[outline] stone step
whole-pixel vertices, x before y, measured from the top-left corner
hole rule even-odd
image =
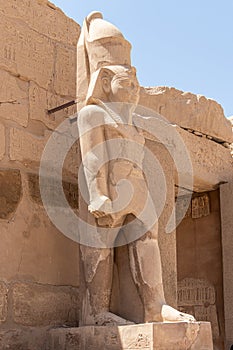
[[[76,328],[59,328],[50,330],[50,345],[49,350],[136,350],[213,350],[211,327],[210,323],[206,322],[198,322],[192,323],[181,322],[177,323],[151,323],[120,326],[88,326]]]

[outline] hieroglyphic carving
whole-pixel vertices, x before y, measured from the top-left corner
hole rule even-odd
[[[206,321],[212,322],[211,323],[213,336],[216,340],[219,336],[219,325],[217,315],[216,305],[209,305],[208,307],[206,303],[206,306],[194,306],[194,313],[197,320]]]
[[[138,334],[136,339],[130,345],[129,343],[128,349],[146,349],[146,348],[150,349],[151,347],[151,342],[149,336],[145,334],[139,333],[141,334]]]
[[[200,218],[204,216],[208,216],[210,213],[210,209],[209,198],[207,194],[203,194],[205,195],[198,196],[193,198],[192,201],[192,218],[197,219],[195,218]]]
[[[23,81],[3,70],[0,70],[0,118],[12,120],[25,127],[27,126],[28,122],[29,113],[28,90],[28,83]]]
[[[178,219],[181,212],[181,214],[183,214],[185,208],[189,207],[186,211],[184,218],[192,217],[194,219],[200,218],[206,216],[210,215],[210,206],[208,194],[204,194],[202,195],[196,196],[192,199],[190,204],[189,205],[190,200],[190,196],[184,196],[178,197],[176,201],[177,205],[177,210],[176,215]]]
[[[20,75],[25,80],[33,80],[37,81],[39,85],[48,88],[53,76],[54,58],[54,45],[51,40],[23,25],[23,24],[5,16],[0,13],[0,28],[2,39],[0,45],[0,66],[16,75]]]
[[[211,322],[213,334],[213,336],[215,339],[219,337],[219,326],[217,314],[216,303],[216,293],[214,287],[207,281],[199,279],[187,278],[178,283],[178,306],[182,311],[192,313],[198,321],[207,321]]]
[[[62,11],[51,4],[47,1],[29,0],[18,0],[10,1],[0,0],[0,13],[2,13],[6,16],[13,18],[18,18],[22,20],[27,23],[29,27],[42,34],[54,40],[63,42],[70,45],[76,45],[80,31],[80,26],[71,19],[65,16]]]
[[[74,114],[75,112],[75,106],[70,107],[49,115],[48,110],[63,104],[67,103],[70,99],[57,95],[40,87],[34,82],[30,82],[29,92],[30,110],[30,119],[38,120],[42,122],[51,129],[55,129],[64,119]]]
[[[14,47],[11,46],[13,45],[7,44],[4,48],[4,58],[10,61],[11,61],[15,62],[16,60],[16,51]]]
[[[55,72],[54,89],[57,93],[61,95],[76,96],[76,78],[75,80],[76,72],[75,68],[76,66],[76,48],[68,48],[56,45],[56,53]]]

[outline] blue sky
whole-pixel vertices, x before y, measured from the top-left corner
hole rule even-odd
[[[172,86],[182,90],[204,95],[214,99],[223,106],[226,116],[233,116],[233,0],[216,1],[204,0],[189,1],[179,0],[146,0],[142,1],[136,0],[107,0],[51,0],[69,16],[73,18],[81,25],[84,17],[94,10],[102,11],[104,18],[117,25],[124,35],[131,43],[133,47],[132,54],[132,63],[137,69],[139,81],[142,86]]]

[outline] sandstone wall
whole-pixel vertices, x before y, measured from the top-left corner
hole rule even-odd
[[[78,320],[78,288],[79,284],[78,253],[78,245],[61,234],[50,221],[43,207],[40,196],[38,171],[41,155],[46,142],[54,129],[69,115],[74,111],[70,108],[49,116],[46,110],[76,98],[76,45],[80,31],[79,25],[67,17],[50,2],[38,0],[0,0],[0,29],[1,33],[0,52],[0,232],[1,236],[0,255],[0,322],[2,330],[0,344],[1,348],[9,343],[11,349],[27,349],[29,337],[34,345],[30,327],[39,327],[64,324],[75,325]],[[76,182],[76,162],[78,151],[75,145],[69,154],[64,175],[64,186],[67,198],[74,210],[78,209],[78,201],[73,194],[78,192]],[[29,327],[26,332],[24,326]],[[43,339],[39,336],[41,344]]]
[[[226,118],[225,118],[223,109],[220,104],[213,100],[201,95],[196,95],[192,93],[179,90],[172,87],[164,87],[145,88],[141,88],[140,103],[141,105],[152,109],[164,117],[170,122],[179,126],[190,130],[196,132],[198,136],[205,135],[210,139],[214,139],[218,142],[223,142],[232,143],[233,141],[232,127],[230,121]]]

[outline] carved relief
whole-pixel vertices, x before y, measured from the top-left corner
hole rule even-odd
[[[149,350],[151,346],[151,342],[149,336],[141,333],[139,334],[138,334],[137,338],[133,343],[129,344],[128,349],[144,349],[149,348]]]
[[[75,113],[75,106],[70,107],[49,115],[47,111],[51,109],[66,103],[71,99],[64,98],[51,92],[47,91],[39,86],[34,82],[30,82],[29,92],[30,110],[30,119],[37,120],[42,122],[51,129],[55,129],[64,119],[70,116]]]
[[[196,197],[192,199],[192,218],[197,219],[195,218],[200,218],[206,216],[208,216],[210,213],[210,209],[209,198],[207,194],[204,194],[204,195]]]
[[[0,70],[0,118],[6,119],[8,120],[12,120],[25,127],[28,125],[29,110],[28,93],[28,82],[23,81],[16,77],[3,70]],[[6,56],[10,53],[8,52]]]
[[[57,46],[56,49],[56,59],[55,72],[54,85],[54,89],[58,94],[63,95],[75,96],[76,94],[76,82],[73,76],[77,73],[73,70],[69,68],[71,67],[75,67],[76,65],[76,51],[75,49],[71,49],[60,47],[62,46]]]
[[[11,61],[15,62],[16,60],[16,52],[15,48],[14,48],[10,45],[6,45],[4,48],[4,58],[10,61]]]
[[[0,63],[14,74],[18,74],[26,80],[34,80],[41,86],[47,88],[53,77],[54,59],[54,45],[47,37],[43,36],[27,27],[23,26],[21,23],[0,14],[0,29],[2,37],[2,40],[0,44]]]
[[[68,18],[57,8],[46,0],[18,0],[10,1],[0,0],[0,13],[6,14],[12,18],[16,17],[24,21],[28,26],[36,31],[45,35],[48,37],[57,41],[61,41],[69,45],[76,45],[78,38],[80,30],[79,25],[72,20]]]
[[[184,219],[185,218],[191,217],[194,219],[200,218],[206,216],[210,215],[210,204],[208,194],[203,194],[192,198],[191,202],[189,205],[190,197],[188,196],[184,196],[177,198],[177,212],[176,214],[178,218],[180,214],[184,212],[184,208],[188,208],[186,211]]]
[[[211,322],[213,335],[215,339],[219,337],[219,326],[217,314],[216,303],[216,294],[215,289],[208,281],[197,279],[187,278],[178,283],[178,306],[181,311],[192,313],[198,321],[207,321]]]

